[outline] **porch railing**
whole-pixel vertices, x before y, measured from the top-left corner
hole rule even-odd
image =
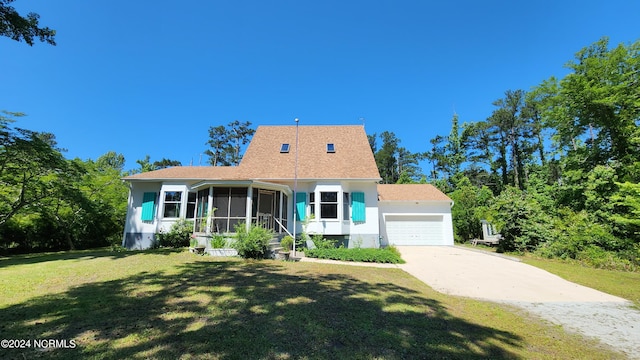
[[[280,229],[283,229],[287,234],[293,238],[293,236],[287,229],[278,219],[274,217],[273,219],[280,227]]]

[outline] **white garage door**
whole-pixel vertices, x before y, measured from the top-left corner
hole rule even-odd
[[[413,216],[399,215],[397,216],[386,216],[386,226],[388,241],[390,245],[445,245],[443,234],[443,216]]]

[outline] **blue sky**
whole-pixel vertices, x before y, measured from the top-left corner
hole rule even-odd
[[[297,116],[301,125],[322,124],[361,124],[363,117],[367,134],[394,131],[405,148],[417,153],[428,150],[431,137],[448,134],[454,110],[462,123],[486,119],[493,110],[492,103],[510,89],[529,89],[552,75],[560,77],[567,73],[563,66],[577,51],[607,35],[612,44],[629,43],[640,39],[638,22],[639,0],[583,1],[358,1],[230,1],[18,0],[12,4],[23,14],[29,11],[39,12],[41,25],[57,29],[57,47],[37,42],[33,47],[0,37],[0,109],[27,113],[17,126],[54,133],[69,158],[94,159],[111,150],[124,154],[129,169],[137,167],[135,161],[150,154],[152,162],[165,157],[197,166],[206,147],[209,126],[225,125],[233,120],[250,121],[254,125],[293,125]]]

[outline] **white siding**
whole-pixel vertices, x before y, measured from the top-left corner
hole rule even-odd
[[[135,244],[129,244],[131,248],[142,249],[147,248],[151,245],[155,238],[155,233],[157,232],[159,204],[159,196],[161,189],[161,183],[157,182],[147,182],[143,183],[130,183],[130,193],[128,203],[127,214],[123,238],[123,245],[124,247],[128,236],[132,242],[135,238]],[[142,214],[142,207],[143,197],[145,192],[156,192],[156,198],[154,216],[154,220],[150,222],[142,222],[141,218]]]
[[[349,236],[349,246],[375,247],[379,247],[379,223],[377,191],[377,185],[374,181],[369,182],[359,181],[303,181],[298,183],[297,191],[307,193],[307,212],[305,217],[309,216],[309,193],[314,192],[316,200],[316,215],[315,219],[309,221],[306,231],[311,234],[338,235]],[[355,192],[365,192],[366,220],[364,223],[354,223],[350,220],[344,220],[344,198],[343,196],[344,192],[352,193]],[[333,191],[338,192],[338,219],[320,219],[319,214],[320,192],[324,191]],[[296,231],[297,235],[303,230],[300,221]],[[293,189],[293,183],[288,185]]]

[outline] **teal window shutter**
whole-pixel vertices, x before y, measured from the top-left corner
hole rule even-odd
[[[365,222],[366,220],[365,194],[362,192],[353,192],[351,196],[352,208],[352,222]]]
[[[305,219],[306,211],[306,202],[307,194],[304,192],[299,192],[297,193],[296,194],[296,221],[302,221]]]
[[[153,221],[154,217],[156,194],[155,192],[145,192],[143,196],[142,211],[141,221]]]

